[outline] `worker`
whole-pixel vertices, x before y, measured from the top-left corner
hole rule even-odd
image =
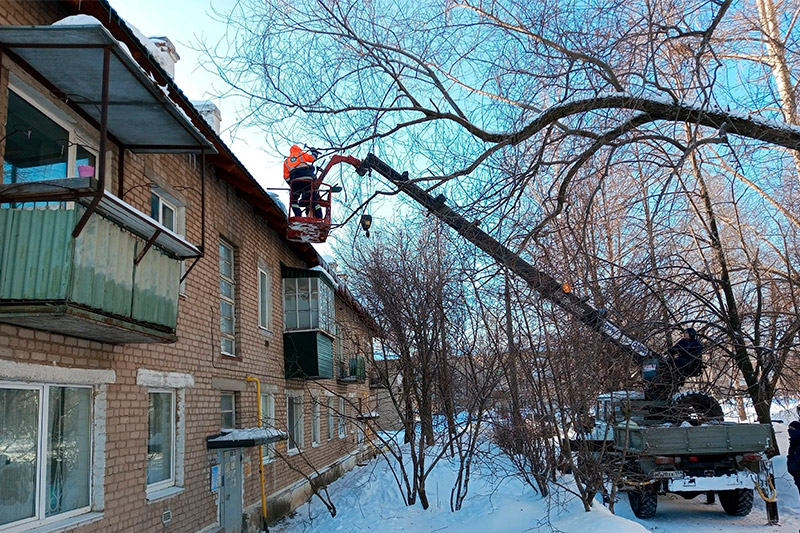
[[[787,471],[792,476],[799,492],[800,490],[800,422],[795,420],[790,423],[788,427],[789,442],[789,446],[787,454]]]
[[[697,338],[697,332],[692,328],[686,328],[683,332],[681,340],[668,349],[668,354],[674,358],[672,359],[676,371],[684,381],[687,377],[694,377],[700,375],[703,367],[702,360],[703,345]]]
[[[316,159],[315,151],[305,152],[298,145],[293,145],[290,149],[290,155],[284,160],[284,178],[290,188],[290,206],[296,218],[303,215],[302,209],[312,206],[311,211],[316,218],[323,218],[323,212],[319,196],[316,189],[315,179],[316,180],[314,163]]]

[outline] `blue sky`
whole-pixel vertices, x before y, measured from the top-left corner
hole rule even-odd
[[[192,99],[212,99],[222,112],[222,138],[264,187],[283,187],[281,159],[278,155],[266,152],[265,132],[253,128],[245,130],[240,128],[236,133],[236,137],[231,137],[231,127],[236,123],[241,107],[235,100],[211,98],[215,93],[224,91],[225,85],[217,76],[205,71],[199,64],[200,53],[194,51],[201,39],[213,43],[220,39],[225,33],[225,25],[212,17],[212,2],[208,0],[109,0],[111,5],[121,16],[147,36],[166,36],[174,43],[181,58],[175,68],[175,80],[184,92]],[[219,11],[225,11],[235,4],[236,0],[213,0],[213,8]]]
[[[212,8],[223,13],[236,4],[236,0],[152,0],[108,0],[113,8],[127,21],[148,36],[167,36],[177,48],[180,60],[175,67],[175,81],[190,99],[211,99],[220,108],[222,115],[222,138],[264,188],[285,188],[282,176],[282,156],[273,152],[267,152],[269,145],[264,141],[267,133],[256,128],[240,128],[232,136],[232,128],[242,114],[242,105],[233,98],[220,99],[212,97],[225,89],[225,84],[215,75],[204,70],[200,65],[201,54],[195,51],[200,41],[214,43],[224,36],[226,25],[214,18]],[[316,249],[325,254],[332,254],[329,244],[317,244]],[[288,206],[288,192],[275,191],[282,199]],[[284,151],[288,153],[288,145]]]

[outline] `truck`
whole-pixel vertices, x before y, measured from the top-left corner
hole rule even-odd
[[[769,424],[734,423],[721,420],[698,420],[680,411],[681,399],[698,393],[692,392],[679,393],[665,405],[646,400],[642,391],[617,391],[598,396],[594,411],[594,426],[581,437],[590,450],[606,450],[607,462],[622,468],[620,491],[626,493],[631,509],[636,517],[644,519],[656,516],[658,496],[673,493],[689,500],[704,493],[710,502],[717,498],[726,514],[745,517],[753,509],[754,487],[767,502],[775,497],[772,466],[767,454],[773,446],[772,429]]]
[[[676,376],[672,360],[635,339],[603,309],[598,309],[572,291],[571,287],[538,268],[481,229],[479,221],[468,221],[448,205],[444,195],[433,197],[410,179],[407,172],[401,173],[370,152],[363,160],[347,155],[334,155],[321,173],[320,180],[336,165],[343,163],[351,164],[360,176],[378,173],[466,239],[523,280],[544,298],[579,320],[640,365],[644,385],[643,390],[611,393],[598,399],[593,435],[585,436],[596,446],[611,446],[624,468],[623,487],[635,515],[641,519],[655,516],[658,495],[673,492],[688,498],[704,493],[717,495],[726,513],[739,516],[749,514],[753,506],[754,487],[766,502],[768,522],[774,524],[779,521],[769,451],[775,448],[771,425],[726,423],[719,403],[710,395],[697,391],[679,392],[687,376]]]

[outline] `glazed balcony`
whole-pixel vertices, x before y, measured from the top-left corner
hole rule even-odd
[[[342,361],[338,378],[339,382],[352,383],[363,383],[366,379],[366,359],[362,356],[357,356],[350,358],[347,362]]]

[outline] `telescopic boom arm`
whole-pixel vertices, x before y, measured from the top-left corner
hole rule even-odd
[[[370,152],[363,161],[354,157],[337,155],[333,157],[322,173],[322,178],[336,164],[346,162],[355,167],[358,174],[362,176],[373,170],[388,180],[465,238],[522,279],[543,297],[579,319],[612,343],[638,360],[649,358],[659,358],[658,354],[643,344],[633,339],[606,317],[605,314],[571,292],[565,292],[560,282],[548,274],[536,268],[504,245],[445,205],[444,196],[434,198],[414,183],[409,181],[408,172],[401,174]]]

